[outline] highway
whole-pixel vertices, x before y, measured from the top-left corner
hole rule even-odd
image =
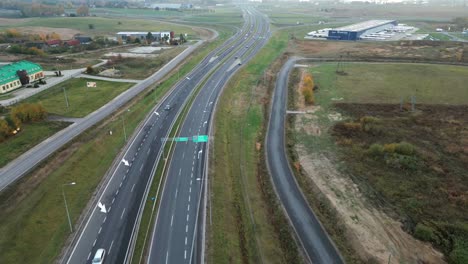
[[[190,110],[181,130],[187,136],[197,135],[202,132],[201,126],[207,128],[213,106],[220,89],[239,66],[236,56],[243,60],[249,60],[261,47],[253,43],[264,43],[265,39],[255,38],[248,32],[252,15],[247,15],[250,11],[245,11],[246,22],[243,29],[210,54],[191,72],[183,78],[159,104],[155,106],[140,128],[131,139],[124,152],[118,159],[111,171],[111,175],[106,185],[100,190],[94,206],[88,214],[87,218],[78,229],[77,234],[63,259],[67,263],[90,263],[93,256],[97,249],[102,248],[106,250],[106,263],[124,263],[131,259],[135,239],[134,235],[138,229],[141,213],[156,166],[161,159],[162,148],[166,142],[162,139],[167,137],[182,109],[198,85],[203,85]],[[194,160],[189,162],[184,157],[193,157],[192,151],[196,151],[197,165],[196,170],[200,172],[206,153],[202,149],[205,145],[188,143],[177,144],[163,193],[167,193],[170,189],[168,185],[169,179],[173,180],[172,174],[176,165],[184,169],[184,177],[194,166]],[[167,205],[164,201],[164,196],[161,204],[162,212]],[[107,212],[102,212],[99,203],[105,206]],[[162,220],[168,217],[160,213],[158,219]],[[181,184],[189,184],[187,176]],[[198,200],[192,195],[194,204],[199,204]],[[200,189],[193,188],[193,193],[200,193]],[[153,258],[150,263],[160,263]],[[187,125],[196,128],[186,130]],[[198,176],[194,174],[193,185]],[[185,145],[187,150],[178,146]],[[170,110],[164,109],[170,104]],[[192,205],[193,212],[197,209]],[[184,192],[190,191],[185,187]]]
[[[204,232],[203,217],[203,195],[207,172],[207,143],[185,142],[177,142],[175,146],[164,185],[160,206],[156,219],[156,223],[152,235],[148,263],[204,263],[202,246],[204,242],[201,236]],[[264,16],[253,9],[248,9],[240,44],[235,45],[240,48],[209,78],[194,101],[180,130],[180,137],[190,137],[194,135],[209,135],[212,113],[218,97],[227,81],[240,66],[239,61],[245,62],[249,60],[262,48],[269,36],[269,27]]]
[[[198,47],[203,42],[199,42],[189,47],[154,74],[127,90],[99,109],[84,118],[79,122],[73,124],[64,129],[45,140],[6,165],[0,171],[0,191],[1,191],[27,173],[53,153],[89,128],[98,123],[121,107],[148,87],[154,84],[161,79],[190,55],[190,53]]]
[[[272,100],[270,117],[266,139],[265,150],[267,161],[268,169],[272,178],[274,187],[288,218],[305,253],[310,263],[325,263],[330,264],[335,263],[339,264],[344,263],[339,253],[315,215],[307,203],[297,183],[290,167],[285,148],[285,122],[287,99],[287,91],[289,74],[297,60],[291,57],[283,66],[278,76]]]

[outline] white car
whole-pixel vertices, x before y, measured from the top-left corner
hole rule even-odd
[[[101,249],[103,248],[97,250],[94,257],[92,261],[93,264],[102,264],[104,260],[105,254],[105,249]]]

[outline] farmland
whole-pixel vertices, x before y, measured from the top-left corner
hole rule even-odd
[[[5,30],[9,28],[22,28],[22,30],[33,27],[34,28],[38,27],[47,28],[51,31],[55,28],[65,28],[71,30],[79,31],[80,33],[92,36],[113,35],[120,31],[160,31],[169,29],[179,34],[182,33],[186,33],[191,36],[195,36],[196,34],[190,27],[173,24],[168,24],[163,22],[157,21],[139,19],[117,18],[89,17],[76,17],[72,18],[66,17],[46,17],[44,18],[38,18],[18,19],[12,20],[16,23],[13,25],[8,23],[0,25],[0,30]],[[93,24],[93,28],[90,28],[89,24]]]

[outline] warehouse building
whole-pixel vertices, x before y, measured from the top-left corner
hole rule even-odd
[[[331,40],[349,40],[354,41],[359,40],[361,36],[367,35],[386,30],[387,29],[392,28],[397,25],[398,25],[397,21],[393,20],[370,20],[364,22],[337,28],[329,30],[327,38]]]
[[[43,68],[39,65],[31,62],[25,61],[20,61],[14,63],[8,64],[0,67],[0,94],[6,93],[30,83],[37,81],[44,78]]]

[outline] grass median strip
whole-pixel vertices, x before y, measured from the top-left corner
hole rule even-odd
[[[66,194],[72,220],[75,224],[102,178],[125,143],[123,132],[122,119],[125,118],[125,126],[127,133],[131,134],[155,104],[177,81],[177,75],[173,74],[158,87],[149,89],[126,105],[123,110],[85,132],[72,142],[52,156],[35,171],[8,188],[0,194],[0,247],[0,263],[12,263],[16,262],[29,263],[52,263],[57,257],[69,233],[61,191],[62,184],[75,181],[76,185],[66,187]],[[201,47],[180,69],[180,75],[188,73],[209,51],[216,43]],[[109,131],[113,132],[111,137]]]

